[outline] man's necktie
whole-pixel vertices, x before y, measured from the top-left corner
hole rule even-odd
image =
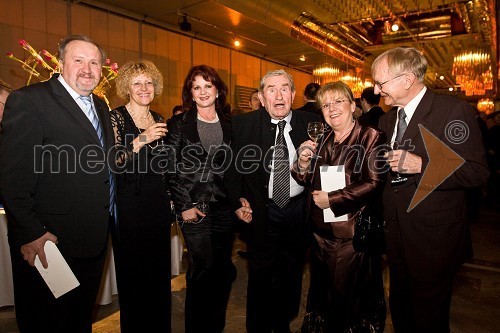
[[[88,118],[92,124],[96,132],[102,147],[105,148],[104,144],[102,128],[101,127],[100,122],[95,111],[91,98],[88,96],[79,96],[85,106],[85,113]],[[110,206],[109,210],[112,215],[114,214],[115,191],[114,184],[114,179],[112,173],[108,168],[109,174]]]
[[[282,209],[290,201],[290,173],[289,154],[286,142],[284,136],[284,130],[286,123],[285,119],[278,122],[279,131],[277,137],[275,146],[274,157],[273,194],[273,202]]]
[[[85,110],[86,115],[92,124],[96,132],[102,147],[104,147],[104,144],[102,131],[99,120],[94,110],[93,104],[89,96],[80,96],[80,98],[85,105]]]
[[[407,127],[406,116],[406,114],[403,107],[398,112],[398,119],[399,117],[395,141],[395,146],[399,145],[401,144],[401,140],[404,134]]]

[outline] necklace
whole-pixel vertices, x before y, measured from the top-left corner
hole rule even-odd
[[[156,122],[149,109],[147,115],[143,117],[139,117],[141,118],[137,120],[143,119],[145,120],[141,122],[147,126],[140,126],[145,128],[141,129],[138,125],[134,119],[134,113],[133,113],[129,104],[125,105],[125,106],[131,118],[133,124],[134,124],[140,135],[150,126],[154,123]],[[158,147],[160,141],[162,145],[166,145],[165,144],[162,137],[161,139],[155,140],[156,144],[152,147],[151,143],[147,143],[147,147],[148,146],[153,150]],[[150,120],[148,121],[144,121],[148,118],[150,118]],[[164,147],[159,151],[163,151],[165,149]],[[161,118],[159,122],[163,122]]]
[[[132,118],[145,119],[143,120],[150,118],[151,116],[151,112],[150,114],[149,108],[144,116],[140,115],[137,114],[132,108],[130,104],[131,103],[129,103],[125,105],[125,106],[127,110],[132,117]]]
[[[346,136],[350,134],[354,126],[354,120],[344,134],[343,132],[342,134],[339,138],[334,140],[335,142],[340,143],[346,138]],[[336,132],[335,135],[336,137]]]
[[[215,114],[215,118],[213,120],[209,120],[203,117],[202,117],[200,113],[197,113],[197,119],[204,122],[209,123],[217,123],[219,121],[219,117],[218,116],[216,112]]]

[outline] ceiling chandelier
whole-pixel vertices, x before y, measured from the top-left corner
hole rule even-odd
[[[323,85],[329,82],[341,81],[348,85],[352,91],[355,98],[359,98],[362,92],[365,88],[373,85],[370,80],[363,80],[362,75],[361,69],[357,69],[355,74],[353,70],[345,71],[340,69],[328,63],[326,63],[313,69],[313,74],[314,82]]]
[[[466,96],[479,95],[485,95],[487,90],[492,90],[493,86],[492,65],[490,55],[489,53],[482,51],[465,51],[454,57],[452,73],[456,78],[457,84],[461,85],[461,89],[465,94]]]

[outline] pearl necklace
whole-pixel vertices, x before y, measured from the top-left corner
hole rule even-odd
[[[213,120],[209,120],[204,118],[199,114],[201,113],[197,113],[197,119],[204,122],[209,123],[217,123],[219,120],[219,118],[216,112],[215,117]]]

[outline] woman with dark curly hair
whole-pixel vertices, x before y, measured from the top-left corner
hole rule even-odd
[[[164,181],[164,170],[161,161],[166,161],[166,151],[163,139],[167,132],[165,120],[157,113],[150,110],[150,105],[154,98],[162,93],[163,79],[161,74],[152,62],[144,60],[124,64],[119,71],[116,81],[117,94],[128,103],[111,111],[111,116],[116,139],[118,228],[113,232],[113,245],[115,257],[120,308],[121,333],[133,332],[170,332],[171,297],[170,248],[170,202]]]
[[[175,165],[176,170],[167,174],[169,187],[178,217],[191,261],[186,276],[187,285],[185,311],[185,333],[202,332],[218,333],[224,331],[226,310],[232,283],[236,276],[236,270],[231,260],[232,245],[234,237],[232,221],[232,212],[228,204],[223,182],[223,174],[230,160],[230,142],[231,128],[228,109],[226,102],[227,87],[213,68],[203,65],[192,67],[185,80],[182,91],[183,106],[186,111],[181,115],[173,118],[167,137],[167,145],[175,152],[168,155],[169,166]]]

